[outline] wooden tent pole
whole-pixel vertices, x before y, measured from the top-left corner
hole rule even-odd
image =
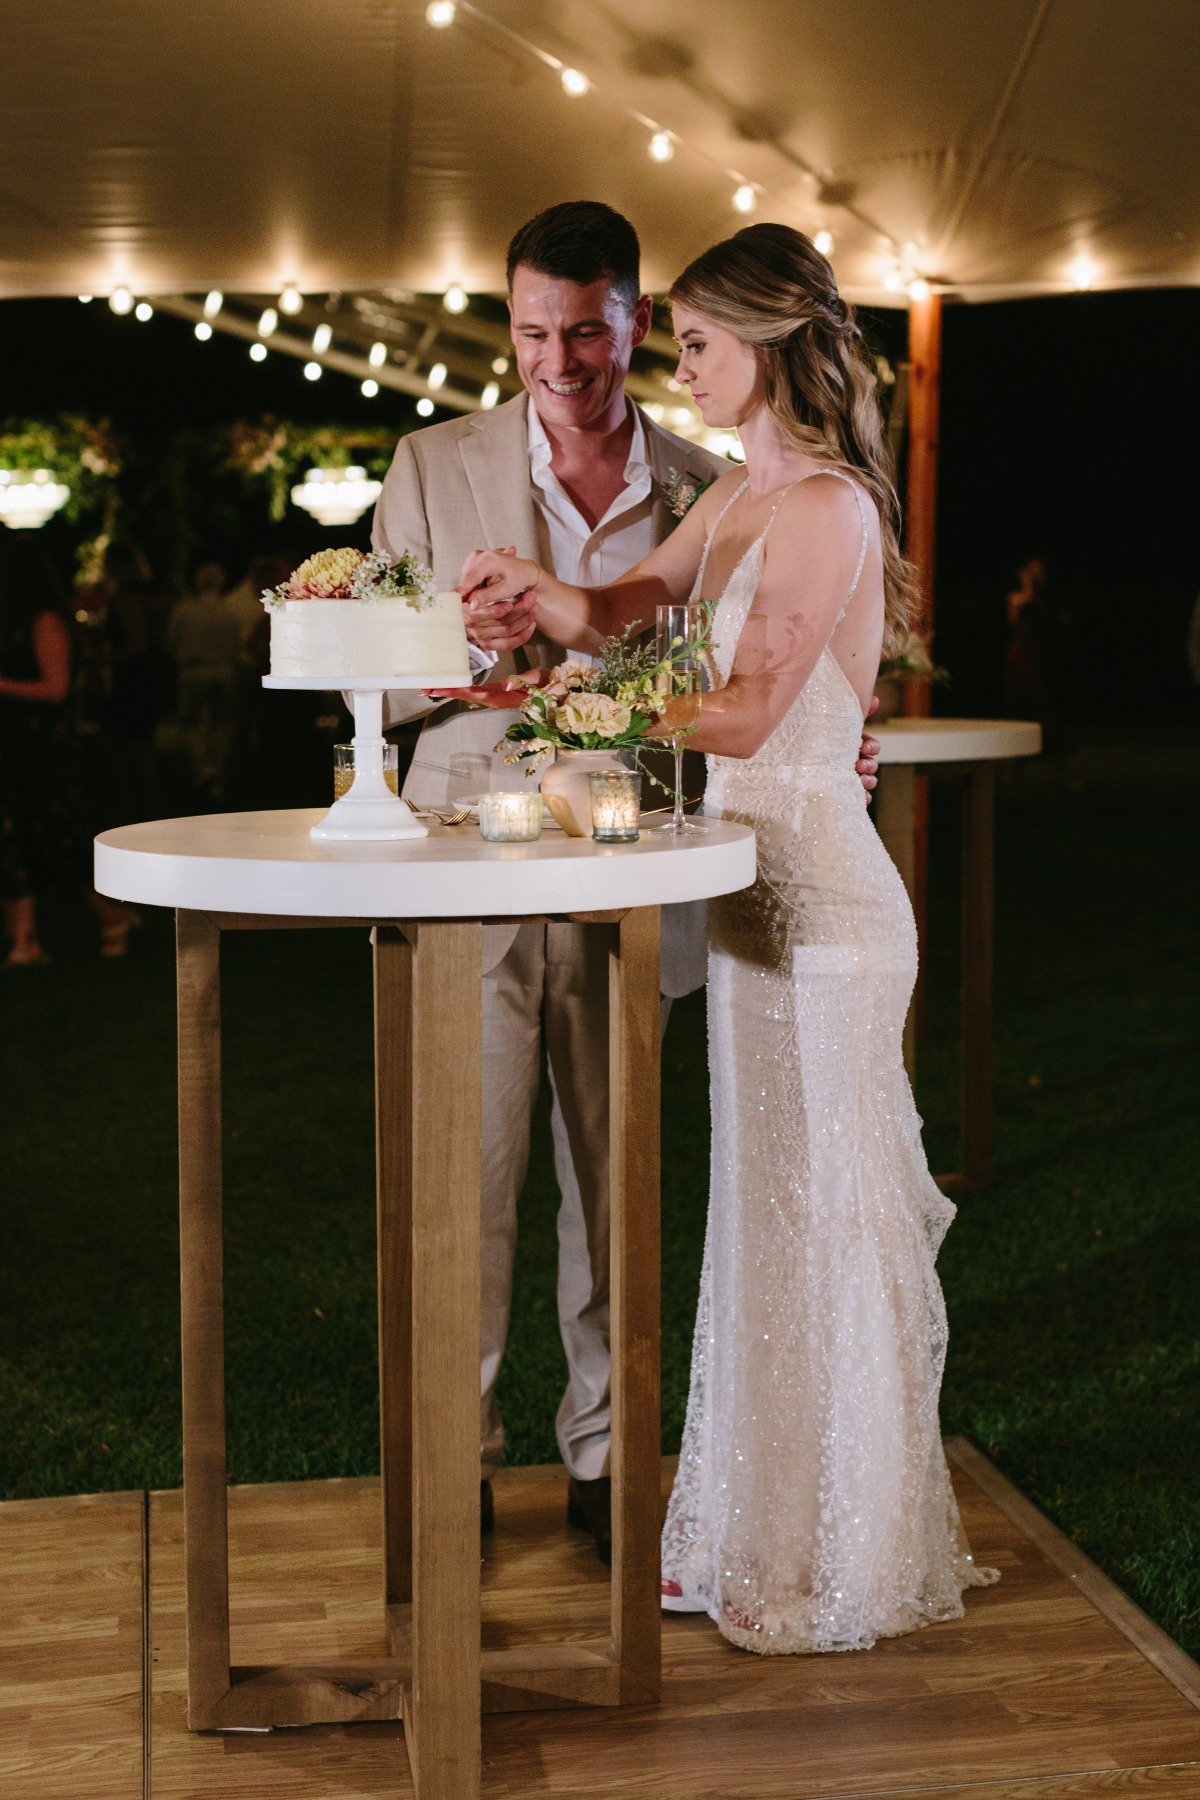
[[[906,551],[917,572],[921,598],[917,629],[929,640],[933,627],[939,441],[942,302],[940,295],[930,294],[909,303],[909,425],[906,497]],[[921,1031],[924,1017],[928,852],[928,776],[918,773],[913,784],[913,902],[921,954],[917,984],[907,1036],[910,1059],[915,1035]],[[903,713],[907,716],[928,716],[931,712],[931,684],[925,679],[909,677],[905,681]]]
[[[921,594],[920,632],[927,637],[932,630],[936,540],[936,518],[939,438],[942,301],[933,293],[909,303],[909,436],[907,470],[906,553],[916,568]],[[928,716],[931,710],[929,681],[910,677],[906,682],[904,711],[907,716]]]

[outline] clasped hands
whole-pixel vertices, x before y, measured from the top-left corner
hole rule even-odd
[[[537,564],[517,558],[514,545],[495,551],[473,551],[464,563],[457,589],[464,602],[464,622],[468,637],[482,649],[502,655],[524,645],[536,631],[537,586],[542,573]]]

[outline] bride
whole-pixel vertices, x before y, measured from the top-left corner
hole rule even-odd
[[[784,226],[760,223],[709,249],[684,271],[669,293],[684,382],[708,426],[738,429],[746,460],[703,494],[674,533],[626,577],[603,589],[578,590],[505,553],[479,552],[465,565],[460,589],[501,648],[524,642],[534,629],[582,651],[669,601],[719,596],[713,633],[724,686],[706,698],[690,744],[709,756],[705,812],[753,825],[759,846],[756,884],[711,905],[708,995],[713,1136],[709,1213],[684,1441],[663,1535],[663,1606],[709,1613],[731,1643],[765,1654],[851,1650],[962,1612],[962,1590],[996,1577],[972,1564],[952,1494],[937,1422],[947,1323],[934,1258],[954,1211],[929,1176],[902,1058],[902,1028],[917,968],[916,934],[906,893],[868,818],[853,763],[882,652],[901,640],[913,612],[914,582],[896,543],[896,499],[886,465],[872,367],[829,265],[804,235]]]

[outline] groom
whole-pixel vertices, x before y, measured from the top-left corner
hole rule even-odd
[[[665,492],[676,475],[703,487],[729,463],[664,431],[626,397],[624,386],[633,352],[651,329],[652,301],[640,292],[639,242],[630,223],[603,203],[583,201],[554,206],[519,228],[508,250],[511,331],[524,394],[497,408],[421,430],[400,439],[374,515],[373,545],[395,557],[406,550],[432,564],[439,588],[453,587],[471,550],[508,545],[570,582],[593,586],[615,579],[648,554],[676,525]],[[483,963],[483,1180],[482,1213],[481,1520],[486,1531],[492,1518],[491,1477],[502,1458],[503,1428],[494,1393],[508,1329],[519,1195],[523,1186],[543,1054],[548,1064],[555,1166],[560,1190],[558,1313],[569,1378],[557,1415],[557,1440],[569,1476],[568,1518],[592,1533],[602,1561],[611,1557],[609,1447],[608,972],[604,935],[575,924],[485,925]],[[440,805],[491,786],[521,786],[525,778],[492,752],[510,717],[397,693],[388,697],[390,725],[429,711],[403,792],[418,804]],[[704,983],[706,950],[701,910],[677,907],[663,913],[663,994],[679,997]],[[561,661],[562,651],[536,637],[512,655],[472,648],[476,678],[502,679],[520,669]],[[859,769],[871,787],[875,764],[868,759]]]

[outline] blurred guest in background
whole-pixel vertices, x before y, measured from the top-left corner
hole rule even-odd
[[[8,943],[5,969],[36,966],[49,960],[39,937],[37,900],[54,888],[76,893],[88,887],[89,843],[69,701],[71,685],[71,641],[65,597],[52,565],[36,544],[7,530],[0,532],[0,894]],[[133,916],[128,909],[91,891],[89,896],[100,921],[103,953],[123,954]]]
[[[1063,618],[1050,590],[1046,562],[1036,555],[1019,568],[1014,588],[1007,595],[1008,642],[1005,657],[1004,701],[1008,716],[1037,721],[1043,730],[1043,751],[1053,753],[1061,748],[1060,672],[1063,637]]]
[[[143,553],[132,542],[117,540],[110,544],[104,554],[102,635],[106,664],[106,695],[99,719],[110,771],[100,828],[146,819],[158,812],[154,733],[165,706],[168,675],[152,637],[154,601],[151,571]]]
[[[268,616],[262,600],[263,590],[274,587],[287,578],[292,564],[279,556],[259,556],[252,560],[244,577],[226,596],[226,605],[238,625],[240,645],[234,721],[234,764],[243,774],[255,765],[259,749],[263,693],[260,679],[268,672],[270,657]]]
[[[239,625],[225,598],[226,573],[218,563],[206,563],[196,573],[196,593],[177,602],[169,623],[169,646],[178,670],[178,717],[188,742],[196,788],[214,800],[224,794],[233,740],[234,714],[242,642]]]

